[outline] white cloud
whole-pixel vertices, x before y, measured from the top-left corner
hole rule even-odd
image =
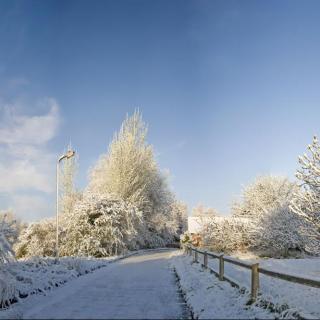
[[[12,195],[12,205],[13,209],[19,217],[20,216],[23,220],[30,220],[28,221],[36,220],[43,217],[44,213],[48,213],[53,212],[54,208],[51,203],[50,203],[40,196],[28,195]]]
[[[46,99],[42,101],[42,107],[48,110],[46,114],[40,115],[27,115],[16,112],[18,109],[28,111],[28,105],[21,109],[21,105],[0,105],[0,192],[6,199],[12,209],[18,213],[20,217],[29,219],[39,217],[39,210],[44,210],[43,215],[47,215],[48,207],[41,196],[28,195],[31,193],[37,192],[44,195],[54,192],[55,166],[55,155],[48,149],[47,144],[57,133],[60,121],[58,105],[54,99]]]
[[[3,117],[3,121],[0,125],[0,143],[7,144],[7,145],[18,144],[40,145],[47,142],[53,138],[59,125],[58,106],[56,102],[52,99],[48,99],[45,103],[50,106],[50,110],[48,114],[39,116],[24,116],[15,114],[15,110],[14,106],[5,106],[3,109],[4,113]]]
[[[32,189],[38,191],[49,193],[53,191],[52,183],[50,183],[52,179],[49,179],[47,169],[49,169],[47,165],[38,161],[35,163],[33,163],[27,159],[23,160],[19,159],[20,160],[14,160],[12,163],[4,165],[0,163],[0,192],[7,192],[7,193],[24,190],[28,190]]]

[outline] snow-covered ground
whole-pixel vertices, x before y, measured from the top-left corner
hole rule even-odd
[[[209,271],[202,268],[200,263],[193,263],[191,257],[178,254],[172,260],[172,264],[176,271],[180,279],[180,284],[183,291],[185,293],[187,302],[194,314],[194,318],[207,319],[262,319],[273,318],[276,316],[265,309],[252,305],[246,305],[251,297],[246,293],[241,293],[238,289],[233,287],[227,281],[220,281],[212,274]]]
[[[281,306],[287,305],[289,309],[294,309],[301,315],[308,317],[313,316],[320,319],[320,289],[293,283],[283,280],[260,274],[260,288],[261,298],[276,305]],[[293,275],[320,280],[320,258],[308,258],[304,259],[251,259],[246,261],[251,262],[258,262],[261,267],[271,270]],[[251,274],[250,270],[225,262],[225,275],[233,280],[242,287],[250,288]],[[218,259],[209,259],[208,265],[218,272]],[[201,260],[203,255],[199,255]]]
[[[263,301],[263,304],[270,303],[270,307],[280,310],[286,309],[289,314],[298,314],[303,317],[310,318],[320,318],[320,289],[293,283],[268,276],[260,274],[260,293],[259,302]],[[245,261],[253,263],[258,261],[260,266],[268,269],[288,274],[301,276],[314,279],[320,280],[320,258],[292,259],[254,259],[254,257],[250,257]],[[225,262],[225,276],[237,283],[241,287],[245,288],[249,293],[251,284],[251,273],[248,269]],[[209,267],[218,272],[219,268],[218,259],[209,259],[208,263]],[[199,254],[199,261],[203,263],[203,255]],[[190,262],[192,258],[188,257],[186,259]]]
[[[260,274],[261,296],[255,304],[247,305],[250,299],[249,290],[239,290],[225,281],[220,281],[200,264],[193,263],[191,257],[183,255],[181,251],[169,250],[141,251],[133,256],[121,260],[117,257],[106,259],[83,259],[65,258],[56,263],[54,259],[34,259],[9,265],[11,269],[1,268],[0,287],[2,291],[5,284],[13,284],[11,290],[6,290],[18,301],[0,312],[0,318],[68,318],[72,319],[87,318],[188,318],[188,312],[177,286],[173,267],[180,278],[180,284],[188,304],[197,318],[250,318],[263,319],[267,318],[300,316],[320,318],[320,289],[295,284],[265,276]],[[320,259],[260,259],[260,265],[268,269],[320,279]],[[250,271],[225,262],[225,275],[231,278],[241,286],[250,288]],[[285,311],[272,313],[270,308],[261,308],[261,303],[267,300]],[[218,271],[217,260],[209,259],[209,266]],[[203,256],[199,255],[200,263]]]
[[[14,304],[10,310],[0,312],[3,318],[9,317],[14,318],[45,319],[66,318],[71,319],[88,318],[147,318],[164,319],[181,318],[186,316],[184,305],[176,283],[176,279],[169,262],[171,256],[174,251],[170,250],[147,251],[116,262],[79,278],[64,286],[29,297],[18,303]]]
[[[0,309],[0,318],[6,318],[11,314],[16,318],[16,310],[19,305],[26,300],[30,300],[30,297],[37,295],[44,295],[48,292],[56,288],[61,286],[70,281],[95,270],[106,266],[110,263],[131,255],[135,253],[129,253],[124,256],[116,256],[102,259],[88,258],[61,258],[57,261],[53,258],[35,258],[23,260],[8,264],[1,265],[0,272],[0,302],[2,309]],[[8,309],[8,302],[11,303]]]

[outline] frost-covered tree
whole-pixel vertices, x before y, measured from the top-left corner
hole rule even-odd
[[[114,137],[109,147],[108,153],[102,156],[95,167],[91,171],[88,190],[94,194],[107,195],[111,195],[130,203],[138,208],[143,214],[145,242],[147,246],[155,246],[157,242],[160,246],[159,236],[164,235],[168,228],[167,223],[170,218],[170,207],[174,201],[174,197],[168,187],[167,178],[159,169],[155,159],[152,146],[146,142],[147,126],[143,121],[140,113],[136,111],[131,117],[127,117],[123,123],[120,130]]]
[[[320,145],[316,135],[311,143],[308,147],[309,154],[304,153],[303,156],[299,156],[300,169],[296,171],[296,176],[300,182],[300,189],[296,192],[291,204],[292,210],[312,223],[316,232],[312,234],[317,238],[320,239]]]
[[[63,241],[61,247],[61,255],[80,255],[102,257],[121,253],[128,249],[137,249],[139,246],[140,236],[137,231],[141,224],[142,218],[142,214],[136,207],[125,201],[106,195],[93,194],[87,191],[81,201],[77,202],[71,215],[65,227]]]
[[[7,239],[9,242],[12,247],[17,241],[18,237],[24,228],[25,229],[27,226],[27,224],[22,222],[21,219],[16,216],[12,210],[7,210],[9,211],[0,211],[0,221],[7,224],[7,226],[10,226],[10,233],[6,235]]]
[[[18,258],[24,257],[41,256],[54,256],[55,252],[56,238],[55,240],[56,224],[55,219],[44,219],[38,222],[32,223],[26,228],[22,231],[15,246],[15,251]]]
[[[195,217],[208,217],[217,216],[219,215],[217,210],[214,209],[209,207],[205,207],[204,205],[200,204],[198,205],[192,209],[192,216]]]
[[[127,117],[123,123],[119,132],[115,136],[109,147],[108,153],[102,156],[91,172],[89,190],[96,193],[105,194],[113,194],[136,205],[145,211],[150,212],[153,204],[151,198],[154,193],[154,183],[157,176],[157,166],[154,158],[152,146],[148,145],[146,141],[147,128],[139,112],[135,112],[131,117]]]
[[[300,251],[315,252],[315,246],[314,241],[302,233],[303,228],[310,227],[308,223],[290,209],[290,204],[299,187],[294,183],[290,182],[287,178],[272,176],[265,176],[257,178],[254,182],[244,189],[242,198],[242,202],[235,204],[233,208],[234,217],[244,217],[250,220],[251,224],[250,235],[250,245],[252,249],[261,253],[273,256],[286,256],[291,251],[295,250]]]
[[[4,213],[0,219],[0,263],[4,263],[14,261],[15,257],[14,253],[12,249],[12,245],[14,241],[17,237],[18,231],[16,227],[15,226],[15,221],[8,221],[7,217]]]
[[[232,212],[235,217],[247,217],[254,218],[269,211],[289,204],[297,187],[294,183],[290,182],[287,178],[276,176],[269,175],[265,176],[261,176],[255,179],[255,181],[244,188],[241,201],[233,204]]]
[[[172,219],[170,220],[174,222],[175,233],[176,240],[180,240],[180,235],[184,233],[187,229],[188,219],[188,209],[186,204],[180,201],[176,200],[172,203],[171,208],[171,213]]]

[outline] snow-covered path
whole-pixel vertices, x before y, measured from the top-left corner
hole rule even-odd
[[[184,314],[184,308],[175,281],[175,277],[169,265],[169,261],[172,251],[162,251],[156,252],[152,251],[121,260],[78,279],[67,285],[52,292],[44,297],[39,297],[35,306],[24,312],[23,318],[42,319],[57,319],[61,318],[76,319],[83,318],[87,319],[94,318],[115,318],[163,319],[182,318]]]

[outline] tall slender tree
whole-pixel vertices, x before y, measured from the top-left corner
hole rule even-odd
[[[163,239],[166,238],[165,243],[172,236],[168,222],[172,219],[172,213],[171,206],[174,201],[174,197],[169,189],[166,177],[159,169],[154,156],[153,147],[147,143],[147,127],[142,118],[142,114],[136,110],[132,116],[127,116],[121,127],[120,131],[116,133],[109,147],[107,154],[102,155],[97,164],[91,171],[90,180],[88,191],[100,194],[111,195],[128,202],[137,207],[143,214],[144,227],[139,231],[146,234],[146,241],[150,246],[163,245]]]
[[[320,146],[318,138],[315,135],[312,142],[308,147],[308,154],[306,153],[299,157],[299,163],[301,167],[297,170],[296,175],[297,179],[300,180],[300,190],[296,192],[291,204],[291,209],[312,223],[315,228],[316,232],[315,236],[320,239]]]
[[[136,110],[131,117],[127,116],[121,127],[120,131],[116,133],[109,147],[108,153],[101,156],[97,164],[91,172],[90,179],[89,190],[99,193],[112,194],[137,206],[144,214],[147,217],[158,211],[171,200],[171,194],[168,189],[166,180],[164,176],[159,170],[155,160],[152,146],[148,144],[146,140],[147,132],[147,125],[143,122],[141,113]]]

